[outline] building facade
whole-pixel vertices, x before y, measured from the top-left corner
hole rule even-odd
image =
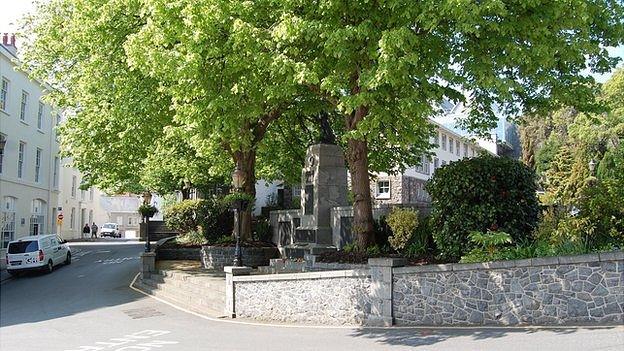
[[[420,164],[407,168],[404,172],[395,174],[377,173],[371,181],[371,194],[376,205],[394,204],[417,205],[427,205],[431,200],[425,189],[426,183],[440,167],[465,158],[471,158],[488,151],[483,148],[473,141],[435,122],[431,121],[437,128],[434,136],[430,141],[434,146],[431,156],[422,155]]]
[[[15,70],[16,55],[14,37],[5,35],[0,50],[0,199],[2,207],[0,215],[1,227],[0,252],[4,258],[4,249],[9,241],[23,236],[54,232],[55,228],[55,212],[59,198],[61,178],[60,170],[61,161],[58,155],[59,149],[55,128],[60,119],[58,111],[42,101],[42,97],[47,87],[42,83],[30,80],[26,74]]]

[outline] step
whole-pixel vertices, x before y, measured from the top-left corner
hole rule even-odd
[[[143,284],[147,281],[138,282],[137,280],[136,285],[143,291],[168,302],[191,311],[205,315],[215,317],[219,317],[224,315],[223,308],[224,310],[224,305],[207,305],[194,303],[190,303],[187,301],[171,295],[158,288],[153,288],[152,284]]]
[[[223,304],[225,301],[225,293],[219,291],[207,290],[201,290],[193,289],[188,286],[180,286],[164,282],[158,277],[153,277],[147,282],[153,284],[154,288],[160,289],[168,293],[178,296],[186,301],[191,302],[195,301],[199,303],[203,303],[207,304],[216,303]]]
[[[162,283],[170,284],[174,286],[198,293],[199,294],[212,291],[221,293],[225,295],[225,279],[217,283],[209,284],[197,284],[197,281],[189,280],[182,280],[160,275],[154,275],[155,279]]]
[[[142,285],[150,289],[150,293],[159,297],[164,297],[184,305],[184,307],[192,310],[197,309],[201,310],[206,309],[214,311],[223,311],[225,304],[225,296],[221,295],[205,296],[200,297],[193,293],[189,293],[186,291],[164,284],[160,284],[149,279],[141,281]]]

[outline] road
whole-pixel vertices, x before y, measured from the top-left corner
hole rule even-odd
[[[385,329],[331,328],[305,328],[233,323],[227,321],[209,320],[182,311],[128,288],[139,267],[138,256],[142,249],[141,244],[129,242],[108,243],[73,243],[74,259],[72,265],[59,267],[50,275],[34,274],[3,282],[0,286],[0,351],[55,350],[105,351],[196,350],[464,350],[624,350],[624,330],[622,326],[606,328],[512,329],[481,328],[475,329],[431,329],[425,328]]]

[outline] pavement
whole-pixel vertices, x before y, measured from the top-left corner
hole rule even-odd
[[[52,274],[32,274],[0,283],[0,351],[57,350],[73,351],[228,350],[488,350],[624,350],[624,326],[597,328],[353,328],[302,327],[266,325],[208,318],[186,312],[129,288],[139,269],[139,255],[143,248],[142,243],[121,241],[112,242],[71,243],[74,258],[71,265],[58,267]]]

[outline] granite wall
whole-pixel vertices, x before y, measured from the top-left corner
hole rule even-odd
[[[393,318],[397,325],[539,325],[620,324],[624,322],[624,255],[621,251],[601,254],[542,258],[514,261],[506,261],[477,264],[457,264],[394,268],[393,273]]]
[[[280,274],[256,276],[242,276],[234,277],[235,307],[236,317],[248,318],[263,321],[286,322],[292,323],[322,325],[360,325],[364,323],[371,310],[371,281],[367,271],[360,271],[355,270],[314,273]]]

